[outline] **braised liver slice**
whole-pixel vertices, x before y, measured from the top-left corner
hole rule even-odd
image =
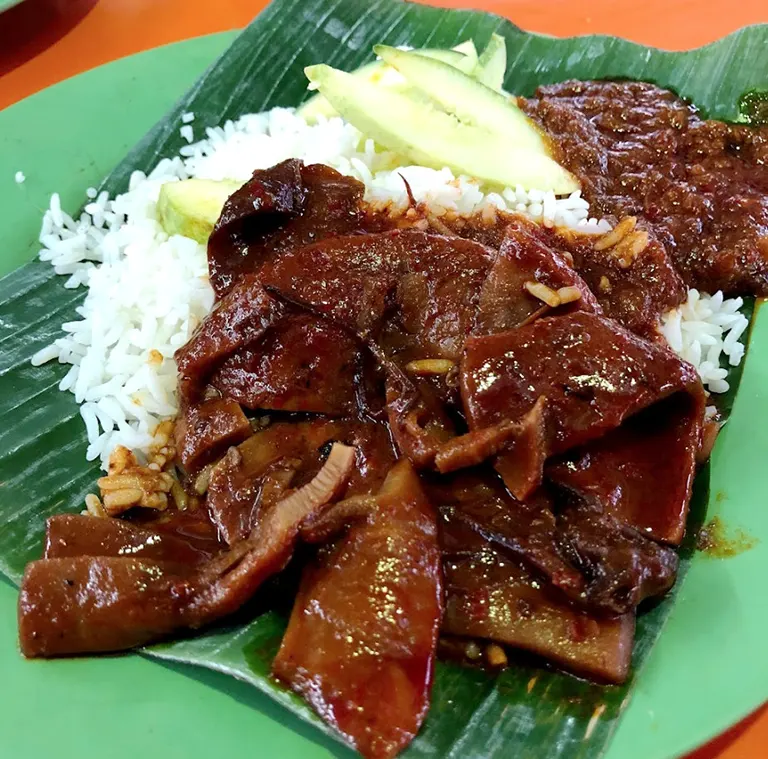
[[[235,286],[217,303],[186,344],[176,351],[175,356],[179,372],[179,393],[184,404],[192,404],[199,401],[210,376],[221,364],[235,352],[260,340],[274,323],[284,314],[284,306],[269,296],[256,275],[251,274],[240,278]]]
[[[470,333],[481,286],[496,256],[495,251],[472,241],[411,230],[400,230],[387,233],[339,237],[284,254],[261,274],[266,289],[278,292],[286,300],[300,304],[330,319],[362,337],[378,340],[388,355],[397,354],[398,364],[414,359],[436,357],[456,360],[460,356],[464,338]],[[311,269],[313,277],[303,276]]]
[[[321,413],[334,416],[353,415],[356,411],[359,385],[362,380],[362,357],[359,344],[347,333],[330,323],[305,312],[288,312],[273,324],[259,340],[240,349],[225,360],[211,376],[210,383],[225,396],[250,409]]]
[[[565,314],[575,310],[584,310],[597,313],[603,311],[589,286],[576,270],[571,266],[536,233],[534,225],[529,225],[521,220],[510,220],[500,247],[499,254],[482,287],[474,328],[474,335],[486,335],[507,331],[519,326],[541,311],[545,304],[526,289],[526,284],[537,283],[556,291],[562,288],[575,288],[581,293],[578,299],[557,307],[557,314]]]
[[[258,271],[263,264],[285,251],[301,247],[329,237],[382,230],[391,226],[386,217],[369,215],[362,205],[364,186],[358,181],[322,164],[305,165],[300,161],[292,159],[267,169],[254,172],[253,178],[228,199],[208,243],[209,276],[218,299],[226,294],[242,275]]]
[[[542,318],[525,327],[491,336],[470,338],[467,342],[461,372],[461,390],[470,429],[479,429],[507,421],[521,421],[541,397],[545,398],[545,458],[601,437],[617,427],[629,416],[677,392],[701,394],[701,384],[694,368],[681,360],[668,349],[639,338],[601,316],[578,311],[566,316]],[[523,499],[528,492],[515,492]]]
[[[545,475],[552,481],[581,497],[595,508],[613,515],[625,524],[654,539],[677,545],[683,537],[696,467],[697,452],[701,442],[704,398],[698,395],[685,404],[674,398],[661,402],[626,421],[622,426],[596,441],[569,453],[547,466]]]
[[[597,301],[603,313],[631,331],[651,339],[658,339],[658,326],[664,313],[685,301],[687,293],[684,283],[659,240],[651,237],[648,245],[629,267],[622,267],[610,250],[595,250],[595,244],[600,236],[563,228],[548,228],[517,215],[498,212],[494,223],[488,224],[479,216],[468,220],[458,219],[449,224],[454,233],[491,247],[502,248],[507,237],[512,237],[522,244],[533,238],[551,254],[567,262],[587,286],[592,295],[583,301],[581,307]],[[503,267],[504,263],[500,261],[496,265]]]
[[[185,408],[178,416],[175,427],[176,445],[180,461],[188,472],[193,474],[217,457],[223,454],[227,447],[238,444],[249,437],[252,433],[251,425],[237,402],[228,398],[212,398]]]

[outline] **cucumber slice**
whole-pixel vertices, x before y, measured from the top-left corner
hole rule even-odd
[[[514,132],[503,135],[474,124],[463,123],[431,105],[324,65],[316,65],[305,68],[305,74],[343,117],[382,146],[399,153],[420,164],[437,168],[447,166],[458,172],[501,187],[520,185],[527,189],[553,190],[556,194],[567,194],[579,188],[576,179],[549,156],[540,138],[535,150],[516,141]]]
[[[364,65],[356,70],[351,74],[364,80],[383,85],[399,91],[405,91],[411,88],[406,78],[380,60],[376,60]],[[430,49],[414,50],[413,53],[437,60],[456,68],[468,74],[474,73],[478,63],[478,57],[474,44],[470,41],[466,51],[438,49]],[[321,94],[317,94],[298,108],[297,113],[309,123],[316,123],[320,117],[331,118],[339,115],[336,111]]]
[[[157,206],[158,217],[161,225],[169,236],[176,234],[184,236],[205,244],[214,226],[220,215],[225,202],[234,192],[242,186],[242,182],[191,179],[166,183],[161,186]]]
[[[477,54],[475,50],[474,56],[463,53],[454,49],[449,50],[441,49],[415,49],[410,52],[416,55],[439,61],[449,66],[465,73],[470,74],[475,70],[478,62]]]
[[[479,59],[475,78],[481,83],[497,91],[502,93],[506,71],[507,59],[506,40],[498,34],[492,34],[489,42]]]
[[[322,94],[317,93],[297,109],[297,114],[310,124],[317,122],[321,116],[327,119],[338,116],[337,112]],[[353,75],[367,81],[375,81],[380,78],[386,65],[380,60],[376,60],[363,65],[354,71]],[[400,74],[401,86],[408,82]],[[391,67],[386,67],[391,71]]]
[[[318,93],[314,95],[297,109],[297,114],[301,117],[309,124],[314,124],[321,118],[329,119],[339,115],[325,97]]]
[[[478,127],[503,136],[515,147],[526,148],[539,153],[549,153],[548,144],[536,125],[507,97],[480,83],[471,77],[439,61],[430,59],[391,47],[379,45],[374,47],[375,52],[388,64],[392,66],[407,78],[410,84],[422,91],[465,124]]]
[[[468,39],[452,48],[452,50],[462,53],[472,60],[473,60],[476,67],[478,61],[478,56],[476,47],[472,39]]]

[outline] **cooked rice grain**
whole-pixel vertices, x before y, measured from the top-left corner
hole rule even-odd
[[[723,293],[719,291],[713,295],[702,293],[695,289],[690,289],[685,303],[665,315],[662,324],[662,333],[672,348],[684,359],[694,365],[708,390],[714,393],[728,392],[729,385],[727,381],[728,369],[723,363],[731,367],[738,366],[744,356],[745,346],[740,340],[744,337],[749,324],[748,318],[738,311],[743,305],[742,298],[724,298]]]

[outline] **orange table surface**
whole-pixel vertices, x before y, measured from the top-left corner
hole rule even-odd
[[[28,0],[0,15],[0,109],[50,85],[104,63],[163,44],[244,26],[267,4],[264,0]],[[599,33],[618,35],[645,44],[671,49],[685,49],[703,45],[747,24],[768,22],[768,0],[642,0],[473,0],[433,0],[440,6],[484,9],[507,17],[524,29],[560,36]],[[768,756],[768,707],[763,708],[685,759],[762,759]]]

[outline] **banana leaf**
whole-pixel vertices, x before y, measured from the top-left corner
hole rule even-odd
[[[194,110],[198,128],[278,105],[294,106],[307,96],[302,67],[319,61],[350,70],[369,60],[373,43],[447,48],[469,37],[482,47],[495,31],[507,40],[509,63],[505,84],[507,90],[528,96],[538,85],[573,78],[624,78],[648,80],[677,91],[711,117],[745,121],[762,101],[751,94],[765,86],[768,62],[767,28],[750,27],[695,52],[669,53],[604,36],[558,39],[526,33],[500,17],[477,12],[444,10],[390,0],[275,0],[248,28],[109,175],[101,187],[113,194],[126,190],[132,170],[150,171],[160,158],[175,155],[183,143],[177,130],[182,112]],[[29,357],[57,337],[61,323],[72,319],[83,292],[67,290],[48,264],[32,262],[0,281],[0,571],[17,584],[27,561],[40,555],[45,518],[54,513],[80,510],[98,475],[97,466],[84,463],[85,433],[72,395],[55,391],[64,372],[61,366],[31,367]],[[498,677],[448,664],[438,665],[431,713],[419,737],[405,754],[410,758],[447,757],[586,759],[603,754],[640,670],[675,602],[675,592],[640,616],[630,683],[605,689],[549,670],[537,662],[521,659]],[[218,670],[250,683],[323,731],[329,729],[298,699],[269,680],[269,667],[286,623],[287,609],[271,609],[250,620],[235,622],[197,637],[146,649],[146,655]],[[692,535],[705,518],[709,497],[709,468],[697,477],[687,538],[681,550],[680,586],[694,551]],[[741,372],[735,370],[730,378],[732,389],[722,408],[730,409]],[[340,744],[338,756],[352,755]],[[751,111],[741,115],[739,102]]]

